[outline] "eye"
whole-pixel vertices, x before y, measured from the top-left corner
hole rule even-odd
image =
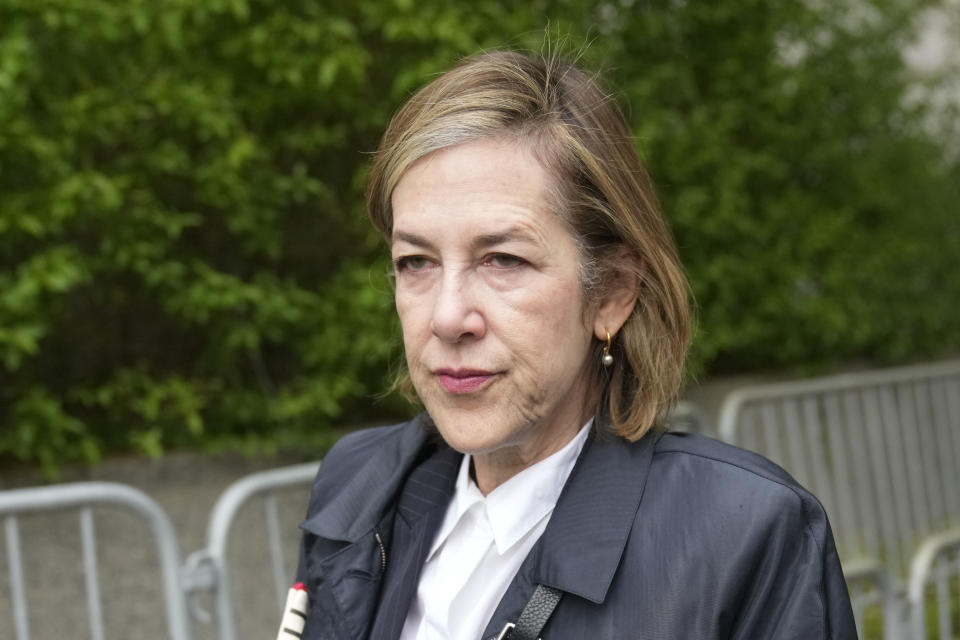
[[[395,269],[397,272],[406,271],[412,271],[414,272],[421,271],[429,267],[430,263],[429,259],[423,256],[414,255],[412,256],[404,256],[394,261]]]
[[[517,267],[525,263],[523,259],[513,255],[502,253],[494,253],[485,258],[484,263],[496,268],[503,269],[508,269]]]

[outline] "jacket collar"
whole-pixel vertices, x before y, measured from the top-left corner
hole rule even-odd
[[[318,508],[316,512],[301,524],[301,528],[322,538],[355,543],[376,527],[395,499],[397,492],[417,460],[419,454],[430,435],[431,427],[427,413],[422,413],[414,419],[393,429],[367,459],[362,468],[358,469],[330,500]]]
[[[614,434],[601,421],[584,448],[561,494],[544,534],[534,549],[535,557],[527,557],[534,567],[533,580],[600,604],[605,599],[635,521],[649,471],[655,445],[662,432],[650,431],[639,442],[629,443]],[[391,504],[429,436],[429,416],[424,412],[413,420],[395,429],[369,459],[363,470],[353,475],[337,494],[300,526],[321,537],[354,543],[374,529]]]
[[[605,598],[634,525],[650,467],[654,448],[661,432],[649,432],[638,442],[630,443],[601,426],[602,431],[592,434],[562,492],[546,529],[535,549],[532,580],[579,596],[600,604]]]

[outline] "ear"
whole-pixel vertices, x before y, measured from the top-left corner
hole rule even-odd
[[[607,339],[606,331],[610,332],[611,337],[617,334],[632,312],[637,301],[640,282],[637,275],[637,270],[625,266],[616,271],[609,284],[607,295],[602,299],[594,317],[593,330],[596,337],[603,342]],[[625,265],[630,264],[631,258],[625,256],[621,263]]]

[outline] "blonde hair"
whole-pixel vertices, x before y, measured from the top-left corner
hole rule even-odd
[[[630,132],[618,108],[591,77],[572,64],[554,57],[536,56],[507,51],[494,51],[467,58],[420,90],[396,114],[387,129],[373,163],[366,199],[373,225],[390,240],[393,221],[391,196],[405,171],[419,159],[434,151],[481,138],[509,138],[527,146],[557,178],[553,194],[556,211],[568,226],[580,249],[582,286],[586,305],[602,300],[609,289],[624,281],[625,272],[636,282],[637,303],[615,339],[611,350],[615,363],[607,369],[600,365],[603,342],[594,340],[590,387],[598,400],[597,411],[607,413],[616,433],[632,441],[641,438],[674,401],[681,387],[691,328],[687,282],[651,183],[632,143]]]

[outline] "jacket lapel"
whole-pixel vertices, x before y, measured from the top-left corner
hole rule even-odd
[[[392,559],[388,562],[375,619],[370,634],[370,640],[391,640],[399,637],[418,586],[420,573],[428,551],[444,516],[452,495],[462,455],[444,444],[412,470],[397,500],[397,513],[389,549]]]
[[[651,463],[654,446],[662,432],[650,432],[637,442],[630,443],[606,430],[591,435],[561,494],[545,531],[524,562],[500,603],[482,638],[495,637],[507,622],[515,622],[538,584],[549,586],[598,604],[604,602],[636,518]]]
[[[408,475],[429,435],[424,423],[427,418],[423,414],[388,435],[382,446],[347,480],[333,499],[322,505],[300,526],[308,535],[309,547],[306,552],[307,573],[311,581],[307,586],[312,599],[308,625],[312,638],[319,640],[354,640],[365,637],[376,608],[379,584],[383,571],[381,544],[387,547],[394,520],[396,495]]]

